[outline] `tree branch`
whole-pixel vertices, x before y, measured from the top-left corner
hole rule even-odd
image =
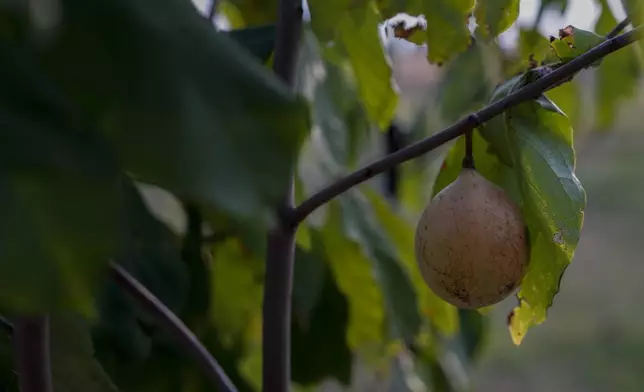
[[[611,39],[615,37],[619,34],[630,24],[631,20],[627,17],[617,25],[609,32],[606,36],[607,39]]]
[[[628,32],[606,41],[578,57],[500,100],[494,102],[476,112],[470,114],[458,122],[443,130],[406,147],[344,177],[324,188],[303,202],[292,211],[289,218],[295,227],[317,208],[353,187],[393,167],[420,156],[469,131],[509,109],[523,102],[534,99],[560,82],[589,66],[594,62],[642,38],[644,27],[639,27]]]
[[[53,388],[51,372],[50,357],[49,324],[47,315],[27,316],[23,315],[16,318],[13,328],[13,339],[15,362],[16,367],[19,378],[20,392],[53,392]]]
[[[230,392],[237,392],[236,388],[218,363],[196,337],[174,313],[170,310],[157,298],[139,282],[124,269],[112,261],[110,265],[113,280],[137,302],[146,311],[156,319],[163,328],[179,342],[183,349],[201,366],[203,370],[214,383],[219,385],[221,391]],[[42,390],[32,390],[35,392]]]
[[[268,234],[265,281],[263,301],[262,349],[262,378],[263,390],[273,392],[286,392],[290,389],[291,319],[291,304],[296,228],[291,225],[285,212],[291,212],[294,208],[294,188],[292,180],[285,192],[282,202],[277,208],[278,223]],[[280,0],[278,14],[273,69],[276,75],[292,88],[294,86],[296,64],[302,27],[302,0]]]

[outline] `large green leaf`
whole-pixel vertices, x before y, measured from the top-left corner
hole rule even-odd
[[[495,37],[508,29],[515,22],[519,14],[520,0],[488,0],[486,1],[477,1],[474,13],[477,22],[484,30],[488,34]]]
[[[395,112],[397,101],[397,96],[394,91],[391,83],[392,71],[386,61],[383,46],[380,40],[378,26],[382,19],[373,1],[362,1],[357,6],[346,0],[335,0],[330,2],[325,0],[309,0],[311,14],[312,28],[321,43],[328,44],[331,40],[336,47],[325,49],[335,55],[339,52],[349,60],[358,84],[358,92],[370,119],[383,130],[387,127]]]
[[[50,39],[38,46],[38,56],[47,72],[65,91],[82,115],[95,121],[116,150],[125,169],[141,181],[161,186],[183,199],[206,207],[209,212],[222,210],[239,219],[262,220],[280,198],[289,181],[300,146],[308,131],[308,111],[304,100],[295,97],[263,64],[224,33],[217,33],[189,1],[177,0],[156,1],[98,0],[86,1],[64,0],[59,3],[65,16]]]
[[[622,49],[606,57],[597,71],[597,84],[595,92],[595,123],[598,128],[605,129],[612,125],[624,100],[631,98],[638,92],[638,84],[643,72],[642,65],[638,60],[635,46],[631,46]],[[603,10],[596,24],[595,29],[598,33],[607,34],[617,23],[608,5],[604,4]]]
[[[520,189],[523,199],[523,212],[530,234],[530,263],[518,295],[520,303],[509,326],[515,343],[519,344],[530,326],[543,322],[547,311],[559,289],[560,280],[565,270],[572,260],[579,239],[586,199],[585,193],[575,174],[575,158],[572,142],[572,129],[566,115],[544,108],[539,102],[531,101],[519,105],[506,114],[506,123]]]
[[[390,240],[379,226],[375,215],[367,199],[356,193],[351,193],[340,200],[344,217],[345,233],[362,245],[363,251],[372,263],[374,273],[383,290],[384,303],[385,311],[389,321],[389,333],[392,339],[400,339],[407,342],[413,341],[421,325],[421,320],[417,303],[417,295],[408,271],[402,264]]]
[[[0,41],[3,59],[0,63],[0,212],[2,219],[0,231],[0,305],[8,310],[31,311],[73,307],[86,313],[92,312],[92,295],[109,257],[113,257],[119,252],[125,229],[124,182],[117,162],[102,140],[72,117],[70,109],[47,81],[40,77],[39,70],[26,60],[26,51]]]
[[[117,392],[117,389],[94,356],[94,351],[88,326],[82,318],[72,314],[55,314],[50,317],[51,364],[53,385],[56,391],[65,392],[83,392],[87,391],[98,392]]]

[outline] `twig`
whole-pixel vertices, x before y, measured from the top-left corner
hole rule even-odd
[[[19,379],[20,392],[53,392],[50,358],[49,324],[47,315],[28,316],[25,315],[16,317],[13,332],[13,340],[15,363]]]
[[[124,269],[112,261],[110,267],[114,281],[151,315],[155,318],[164,329],[169,332],[192,357],[201,366],[203,370],[213,382],[219,385],[221,391],[230,392],[237,392],[236,388],[218,363],[196,337],[174,313],[170,310],[157,298],[139,282]]]
[[[262,380],[263,390],[273,392],[286,392],[290,389],[291,317],[291,302],[295,244],[295,227],[291,226],[284,212],[291,212],[294,207],[294,186],[292,180],[285,192],[282,202],[277,208],[278,224],[268,233],[265,282],[263,301],[263,310],[262,337],[263,351]],[[302,0],[280,0],[278,11],[273,69],[276,75],[292,88],[294,85],[296,64],[302,28]]]
[[[500,100],[496,101],[476,112],[472,113],[453,125],[435,134],[406,147],[344,177],[324,188],[303,202],[291,212],[290,220],[295,227],[317,208],[353,187],[395,166],[422,155],[467,132],[507,110],[521,103],[535,98],[555,85],[598,60],[642,38],[643,27],[639,27],[628,32],[606,41],[578,57]]]
[[[630,18],[627,17],[612,29],[606,36],[607,39],[611,39],[615,37],[623,31],[630,23]]]

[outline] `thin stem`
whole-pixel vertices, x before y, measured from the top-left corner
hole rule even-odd
[[[628,32],[606,41],[578,57],[500,100],[496,101],[476,112],[470,114],[456,123],[441,131],[406,147],[344,177],[324,188],[300,204],[291,214],[290,218],[293,224],[298,224],[317,208],[353,187],[393,167],[420,156],[469,131],[523,102],[536,98],[556,84],[587,67],[596,61],[642,38],[643,27],[639,27]]]
[[[462,164],[463,168],[471,169],[475,169],[475,164],[473,154],[473,130],[470,130],[465,133],[465,155]]]
[[[277,210],[278,223],[268,234],[267,243],[266,268],[263,303],[262,341],[263,347],[262,383],[264,391],[277,392],[286,392],[290,389],[291,317],[291,299],[292,293],[296,227],[290,223],[285,213],[294,210],[294,183],[291,181]],[[277,21],[273,69],[276,75],[290,87],[294,87],[296,65],[302,27],[302,0],[280,0]]]
[[[619,34],[630,24],[631,20],[627,17],[617,25],[609,32],[606,36],[607,39],[611,39],[615,37]]]
[[[20,392],[53,392],[50,359],[50,349],[49,326],[48,317],[44,315],[28,316],[24,315],[16,317],[13,329],[13,341],[15,356],[16,367],[19,378]]]
[[[157,320],[162,327],[179,342],[182,347],[202,368],[207,375],[214,383],[219,385],[221,391],[228,392],[237,392],[237,390],[218,363],[190,330],[185,325],[180,319],[146,288],[124,269],[112,261],[110,265],[113,280],[125,291],[146,311]]]

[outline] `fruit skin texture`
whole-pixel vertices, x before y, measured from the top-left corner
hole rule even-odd
[[[528,262],[528,250],[525,225],[519,208],[501,188],[486,179],[473,169],[463,169],[458,178],[438,193],[425,209],[417,225],[415,241],[415,252],[420,271],[430,289],[444,300],[460,308],[475,309],[495,304],[509,296],[517,287],[526,273]]]

